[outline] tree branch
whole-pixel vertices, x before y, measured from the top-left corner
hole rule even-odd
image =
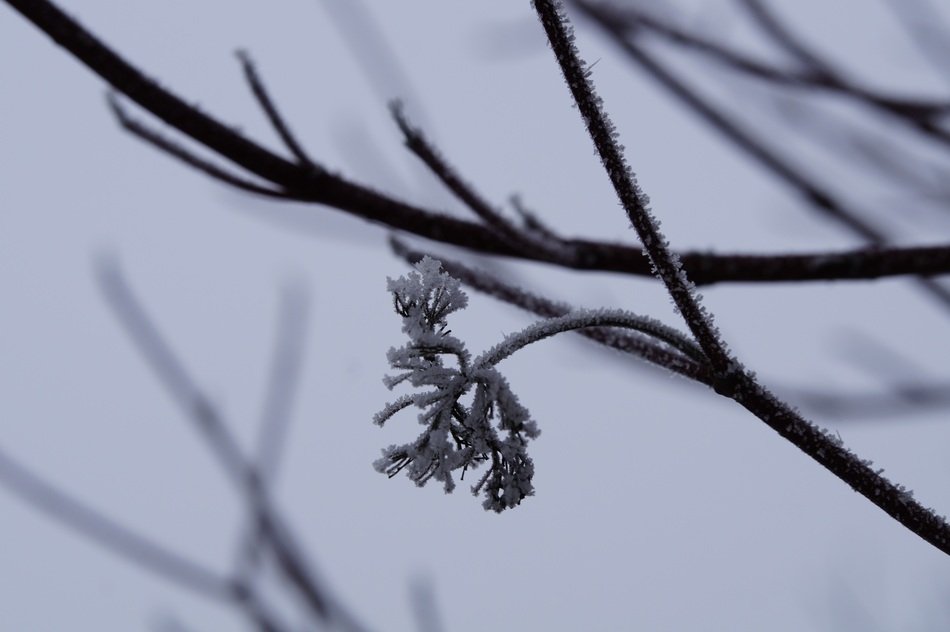
[[[241,178],[193,154],[126,116],[121,122],[137,136],[203,172],[230,185],[268,197],[324,204],[360,218],[438,241],[489,254],[537,260],[537,255],[508,245],[488,226],[443,215],[407,204],[348,181],[340,176],[289,161],[247,139],[158,85],[47,0],[5,0],[12,6],[117,90],[171,126],[271,185],[267,186]],[[694,283],[841,280],[858,280],[910,274],[930,275],[950,273],[950,246],[852,251],[795,255],[720,255],[704,252],[679,252],[680,261]],[[610,271],[651,277],[650,266],[638,248],[581,239],[563,239],[564,246],[575,253],[573,261],[559,263],[572,269]]]
[[[682,272],[678,267],[645,204],[602,110],[601,103],[586,75],[573,43],[573,32],[558,0],[532,0],[563,73],[622,204],[649,251],[658,275],[663,280],[716,372],[714,387],[719,394],[734,400],[915,534],[945,553],[950,554],[950,527],[944,518],[914,500],[910,491],[892,483],[844,446],[837,437],[807,421],[758,383],[752,374],[734,360],[721,342],[708,314],[699,307]]]

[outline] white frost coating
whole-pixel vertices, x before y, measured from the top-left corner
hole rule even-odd
[[[564,315],[537,322],[516,333],[508,335],[504,340],[475,360],[476,367],[485,364],[494,365],[527,345],[562,332],[591,327],[601,327],[608,326],[621,327],[645,333],[701,362],[707,362],[701,350],[688,336],[652,318],[637,315],[625,310],[613,309],[578,309]]]

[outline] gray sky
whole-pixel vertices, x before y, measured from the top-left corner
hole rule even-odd
[[[731,630],[914,629],[947,624],[945,559],[730,401],[566,337],[533,346],[499,366],[543,430],[534,447],[537,496],[501,516],[485,512],[463,486],[452,496],[371,470],[381,448],[417,435],[413,413],[401,414],[380,431],[371,416],[394,396],[382,385],[386,350],[403,342],[384,282],[407,271],[385,248],[386,231],[332,210],[251,200],[203,178],[120,132],[104,102],[105,85],[5,5],[0,11],[0,159],[0,445],[35,470],[116,519],[205,564],[227,570],[243,523],[239,500],[119,328],[96,288],[91,266],[97,253],[112,252],[180,355],[248,443],[254,438],[282,283],[302,279],[312,293],[311,328],[290,447],[282,467],[278,497],[331,586],[375,629],[413,630],[408,587],[419,576],[431,583],[447,629],[459,632],[490,629]],[[356,180],[413,200],[464,213],[413,163],[387,113],[385,99],[399,96],[468,180],[499,205],[515,192],[562,233],[634,242],[527,2],[367,2],[413,87],[366,77],[323,4],[312,0],[268,5],[211,0],[201,3],[85,2],[63,7],[161,83],[254,138],[278,147],[245,86],[233,50],[246,47],[297,133],[318,160]],[[588,25],[580,23],[579,45],[616,125],[633,166],[673,247],[755,252],[852,247],[854,240],[802,210],[795,199],[714,137],[626,63]],[[881,381],[848,361],[833,343],[842,330],[854,330],[906,351],[930,376],[946,376],[947,316],[903,281],[873,283],[714,287],[703,292],[728,342],[768,385],[873,392]],[[197,630],[235,626],[234,616],[117,559],[1,492],[0,630],[142,629],[172,613]],[[950,505],[946,412],[940,411],[892,419],[835,424],[846,444],[943,514]],[[829,15],[824,3],[804,2],[791,17],[847,59],[876,69],[873,81],[908,89],[935,84],[888,15],[852,1]],[[656,282],[498,261],[485,263],[523,283],[579,305],[624,307],[681,326]],[[476,294],[451,327],[476,353],[531,320],[513,309]],[[854,185],[855,176],[795,138],[802,162],[855,199],[884,200],[877,188]],[[757,46],[723,2],[681,5],[741,43]],[[947,222],[905,211],[902,239],[937,242]],[[763,99],[748,98],[749,117],[765,122]],[[726,96],[735,85],[706,83]]]

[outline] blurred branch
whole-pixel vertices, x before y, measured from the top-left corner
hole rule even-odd
[[[410,600],[417,623],[417,632],[443,632],[444,628],[438,610],[432,584],[427,580],[420,578],[410,583]]]
[[[350,631],[359,631],[365,629],[330,593],[319,579],[275,506],[255,464],[245,459],[238,444],[218,410],[203,393],[175,355],[128,286],[115,262],[101,260],[98,271],[100,285],[113,311],[156,376],[198,431],[244,499],[284,581],[296,591],[308,608],[314,620]],[[246,602],[252,606],[259,606],[252,592]],[[263,616],[264,609],[258,607],[251,614]]]
[[[237,590],[227,579],[148,539],[121,525],[62,491],[27,468],[5,452],[0,450],[0,484],[29,505],[133,564],[164,578],[191,592],[220,601],[232,602],[238,600]]]
[[[910,41],[945,81],[950,81],[950,30],[945,19],[929,0],[886,0],[885,4],[891,9],[907,32]]]
[[[779,46],[803,64],[823,85],[903,119],[918,131],[936,141],[950,146],[950,133],[938,124],[939,117],[947,112],[946,105],[933,104],[911,103],[880,96],[857,85],[845,78],[835,65],[808,45],[789,28],[772,10],[764,0],[739,0],[752,20]]]
[[[261,416],[254,461],[261,485],[268,487],[273,485],[285,446],[291,419],[291,406],[295,399],[303,362],[303,351],[306,347],[309,297],[302,287],[290,284],[283,290],[276,335],[276,342]],[[262,559],[263,548],[266,544],[266,535],[260,523],[253,515],[240,544],[236,575],[250,581]]]
[[[915,99],[885,95],[852,82],[809,53],[805,53],[809,60],[804,69],[791,69],[762,61],[698,33],[680,27],[668,20],[634,7],[598,4],[597,8],[603,18],[608,19],[616,26],[625,30],[629,36],[636,36],[638,30],[645,30],[681,47],[692,50],[707,59],[751,77],[774,84],[799,89],[810,89],[834,93],[863,104],[871,106],[905,120],[936,121],[950,112],[950,101]],[[799,62],[804,61],[796,53]]]
[[[610,15],[602,7],[587,0],[573,0],[573,4],[586,16],[600,26],[612,41],[634,62],[667,89],[696,115],[793,190],[805,201],[808,207],[845,228],[874,247],[885,246],[889,240],[887,233],[866,218],[797,166],[787,157],[722,108],[718,107],[677,76],[655,56],[611,20]],[[918,285],[945,308],[950,308],[950,291],[930,279],[919,279]]]

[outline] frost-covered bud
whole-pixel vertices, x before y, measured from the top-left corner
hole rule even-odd
[[[467,306],[467,295],[460,289],[460,282],[441,270],[441,262],[426,256],[415,265],[416,271],[397,279],[387,279],[387,288],[392,293],[396,311],[403,319],[403,330],[413,340],[426,333],[445,330],[446,316]]]

